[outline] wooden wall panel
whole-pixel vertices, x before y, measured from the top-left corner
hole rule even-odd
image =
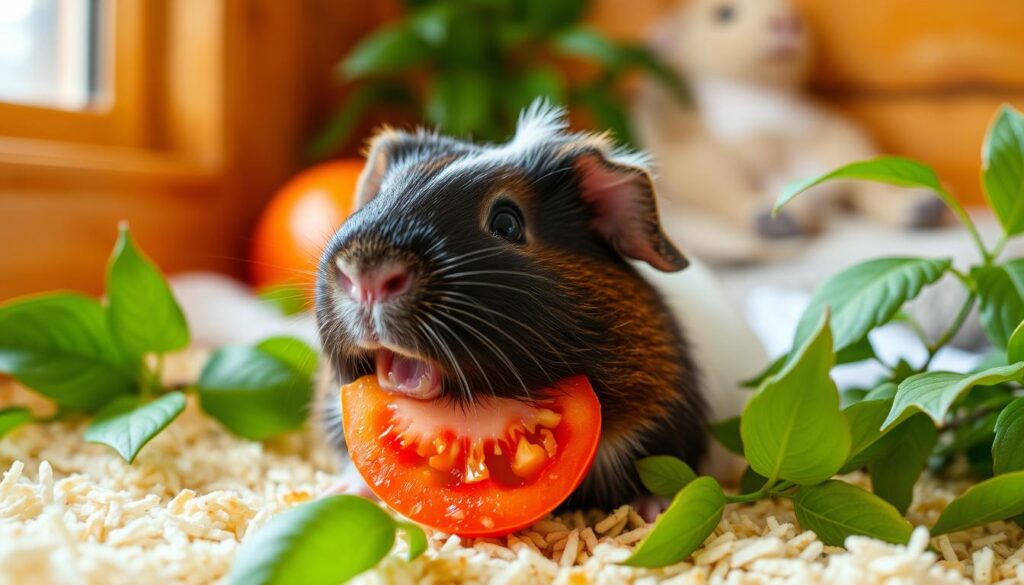
[[[807,19],[816,38],[818,51],[816,83],[824,87],[874,91],[887,90],[912,91],[962,85],[1024,88],[1024,2],[1011,0],[795,0]]]

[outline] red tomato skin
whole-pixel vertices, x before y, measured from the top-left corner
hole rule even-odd
[[[484,537],[503,536],[533,525],[561,504],[586,477],[596,456],[600,437],[600,405],[587,379],[580,375],[557,383],[550,396],[561,402],[564,421],[554,431],[561,452],[543,469],[540,476],[520,487],[502,486],[490,480],[451,487],[438,485],[436,471],[423,464],[409,465],[417,459],[399,451],[387,441],[376,440],[389,418],[388,410],[379,406],[386,402],[388,394],[380,389],[374,376],[367,376],[341,388],[344,431],[351,458],[375,495],[399,513],[430,528],[466,537]]]

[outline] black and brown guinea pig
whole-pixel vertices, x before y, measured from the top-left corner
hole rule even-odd
[[[381,131],[372,141],[357,193],[357,210],[335,233],[323,253],[317,287],[317,316],[324,351],[340,384],[376,372],[385,388],[424,399],[442,397],[460,404],[488,395],[530,400],[530,392],[573,374],[587,375],[602,405],[602,435],[595,464],[568,504],[610,508],[644,494],[632,463],[648,454],[674,455],[708,472],[709,421],[738,413],[746,396],[736,382],[763,365],[760,345],[731,310],[712,279],[677,250],[661,228],[652,177],[646,156],[614,147],[606,135],[568,132],[563,112],[537,101],[522,114],[514,138],[501,145],[480,145],[424,131]],[[321,399],[326,428],[341,438],[336,386]]]

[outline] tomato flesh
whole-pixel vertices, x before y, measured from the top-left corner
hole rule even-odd
[[[341,388],[341,399],[345,437],[353,463],[378,497],[402,515],[439,531],[466,536],[498,536],[529,526],[553,510],[571,494],[587,474],[596,455],[600,434],[600,405],[586,377],[576,376],[563,380],[550,389],[537,394],[544,397],[531,404],[509,399],[486,399],[464,409],[441,401],[422,401],[382,390],[376,377],[371,374]]]

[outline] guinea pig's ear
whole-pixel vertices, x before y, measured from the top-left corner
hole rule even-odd
[[[641,260],[664,272],[674,272],[684,269],[689,263],[685,257],[670,241],[662,229],[658,215],[653,178],[645,167],[609,159],[601,150],[588,150],[577,157],[574,164],[580,176],[582,198],[593,206],[595,213],[591,226],[599,233],[624,257]]]
[[[379,192],[387,172],[401,163],[429,162],[437,169],[439,164],[443,164],[474,149],[473,145],[423,129],[407,132],[384,126],[369,141],[366,157],[366,163],[357,183],[355,200],[357,210],[370,202]]]
[[[393,159],[393,152],[401,141],[403,134],[386,127],[384,127],[371,138],[368,147],[366,158],[366,163],[358,179],[355,197],[356,209],[360,209],[377,195],[380,189],[383,178]]]

